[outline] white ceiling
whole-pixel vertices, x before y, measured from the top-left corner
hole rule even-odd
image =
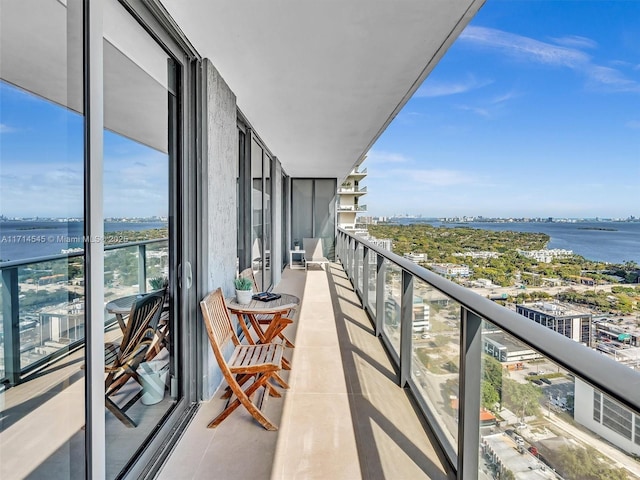
[[[288,174],[295,177],[344,177],[366,154],[369,148],[419,86],[485,0],[161,0],[166,8],[201,55],[210,59],[237,96],[238,105],[271,151],[279,158]]]

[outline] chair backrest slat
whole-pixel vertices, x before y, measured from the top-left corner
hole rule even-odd
[[[120,348],[124,355],[136,347],[145,336],[147,332],[155,331],[158,323],[164,302],[164,291],[160,291],[147,294],[136,300],[132,306],[126,326]]]
[[[224,299],[221,288],[218,289],[208,294],[200,303],[208,335],[215,355],[222,369],[226,367],[226,362],[223,355],[225,348],[229,341],[233,341],[234,345],[240,344],[233,329],[230,317]]]

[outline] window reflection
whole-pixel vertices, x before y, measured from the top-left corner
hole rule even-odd
[[[26,0],[18,2],[3,1],[0,5],[0,269],[1,273],[0,372],[0,478],[83,478],[85,474],[85,412],[84,283],[82,237],[83,230],[84,118],[82,111],[82,1]],[[46,256],[55,256],[43,262],[35,259]]]

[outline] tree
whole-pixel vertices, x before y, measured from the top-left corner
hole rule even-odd
[[[561,446],[558,451],[558,470],[563,471],[563,476],[569,480],[628,480],[628,476],[623,468],[611,468],[603,461],[601,456],[598,451],[591,447],[583,448],[579,447]]]
[[[490,383],[485,381],[481,385],[481,403],[483,407],[489,410],[494,410],[496,405],[500,400],[498,392]]]
[[[503,379],[501,400],[502,405],[517,414],[522,418],[526,416],[537,415],[540,411],[540,401],[543,395],[541,389],[535,386],[530,383],[522,384],[510,379]]]

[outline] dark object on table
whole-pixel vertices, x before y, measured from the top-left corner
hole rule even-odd
[[[281,295],[279,294],[268,292],[261,292],[256,294],[255,294],[251,297],[255,300],[263,301],[265,302],[270,301],[281,298]]]

